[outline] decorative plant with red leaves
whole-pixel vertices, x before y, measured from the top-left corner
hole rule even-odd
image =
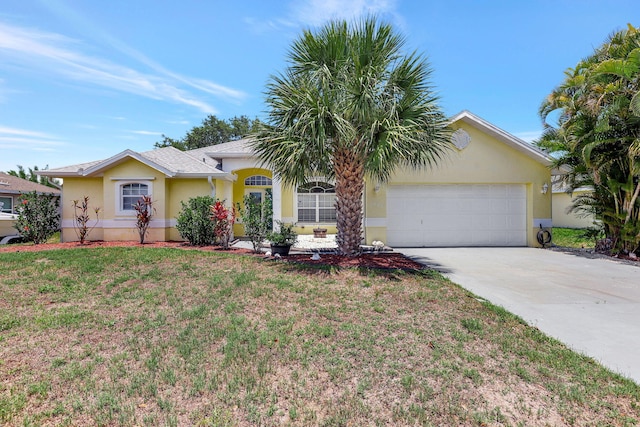
[[[150,196],[143,195],[137,202],[133,207],[136,212],[136,227],[138,231],[139,235],[140,244],[143,244],[149,228],[150,224],[152,218],[155,213],[155,209],[153,206],[153,202]]]
[[[233,227],[236,217],[236,212],[234,206],[230,209],[227,208],[222,201],[217,200],[211,208],[211,218],[214,223],[214,233],[219,243],[224,249],[228,249],[230,244],[231,238],[233,234]]]
[[[99,213],[101,209],[98,207],[93,209],[96,218],[93,226],[89,226],[91,219],[89,213],[88,196],[84,196],[82,200],[73,200],[74,216],[74,229],[79,239],[80,244],[84,244],[87,236],[90,232],[99,222]]]

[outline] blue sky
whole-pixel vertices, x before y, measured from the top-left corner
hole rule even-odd
[[[269,76],[285,69],[287,48],[304,28],[313,28],[332,18],[352,19],[374,13],[391,24],[407,38],[407,49],[424,53],[433,68],[432,80],[447,116],[466,109],[528,141],[543,129],[536,111],[546,95],[562,81],[564,71],[592,52],[614,31],[625,28],[628,22],[639,26],[637,0],[604,1],[584,0],[537,0],[521,1],[435,0],[270,0],[220,1],[198,0],[165,1],[151,0],[25,0],[0,2],[0,171],[15,169],[17,165],[53,168],[110,157],[125,149],[147,151],[165,135],[178,139],[210,113],[224,119],[239,115],[264,118],[263,90]]]

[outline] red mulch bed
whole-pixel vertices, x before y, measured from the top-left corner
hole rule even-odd
[[[311,260],[311,254],[291,254],[281,259],[285,261],[315,265],[326,265],[341,268],[358,268],[397,269],[408,270],[420,270],[426,268],[422,265],[399,253],[380,253],[374,254],[368,253],[355,257],[349,257],[332,254],[321,254],[321,260]],[[174,248],[224,252],[260,256],[259,254],[253,254],[252,250],[241,248],[233,248],[225,250],[218,246],[206,246],[202,247],[192,246],[184,242],[153,242],[141,244],[133,241],[92,241],[81,244],[77,242],[57,243],[51,243],[36,245],[25,245],[17,244],[0,246],[0,253],[23,252],[33,252],[60,249],[111,247],[139,247],[162,248]]]
[[[392,269],[413,270],[420,270],[425,268],[423,265],[416,262],[399,253],[379,253],[375,254],[368,253],[358,256],[350,257],[332,254],[320,254],[320,260],[311,260],[311,254],[291,254],[283,259],[290,261],[314,265],[328,265],[343,268],[349,267],[362,268]]]

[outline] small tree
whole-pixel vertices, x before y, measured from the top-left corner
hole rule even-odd
[[[215,241],[214,224],[211,218],[211,207],[216,202],[211,196],[198,196],[200,197],[190,198],[187,203],[181,202],[182,208],[180,213],[177,218],[176,227],[182,238],[188,241],[191,245],[198,246],[212,245]]]
[[[138,231],[139,235],[140,244],[143,244],[149,228],[150,224],[152,218],[155,213],[155,209],[153,206],[153,202],[150,196],[144,194],[137,202],[133,207],[136,212],[136,227]]]
[[[211,218],[214,223],[214,233],[219,244],[220,244],[224,250],[229,248],[231,238],[233,234],[233,226],[235,222],[236,216],[235,208],[227,209],[222,201],[217,200],[211,208]]]
[[[88,225],[91,220],[89,213],[88,196],[84,196],[82,200],[73,200],[74,216],[74,229],[79,239],[80,244],[84,244],[87,236],[94,227],[98,224],[100,208],[98,207],[93,209],[96,217],[95,223],[91,226]]]
[[[32,241],[36,244],[44,243],[50,237],[60,228],[59,200],[56,196],[49,194],[39,194],[34,191],[19,196],[18,217],[15,227],[25,240]]]
[[[272,231],[273,226],[272,211],[272,197],[270,192],[267,191],[264,202],[258,202],[250,195],[245,195],[243,201],[244,209],[238,203],[238,211],[244,227],[245,236],[248,237],[252,244],[254,252],[259,253],[261,242],[265,240],[268,233]]]

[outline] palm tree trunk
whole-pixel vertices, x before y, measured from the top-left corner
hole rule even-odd
[[[362,236],[362,229],[363,209],[362,198],[364,186],[364,162],[351,150],[342,147],[334,155],[334,167],[336,179],[336,197],[337,233],[336,240],[340,254],[351,256],[359,255]]]
[[[632,215],[634,211],[635,205],[639,195],[640,195],[640,183],[639,181],[632,196],[628,207],[625,220],[625,224],[627,224],[631,219]]]

